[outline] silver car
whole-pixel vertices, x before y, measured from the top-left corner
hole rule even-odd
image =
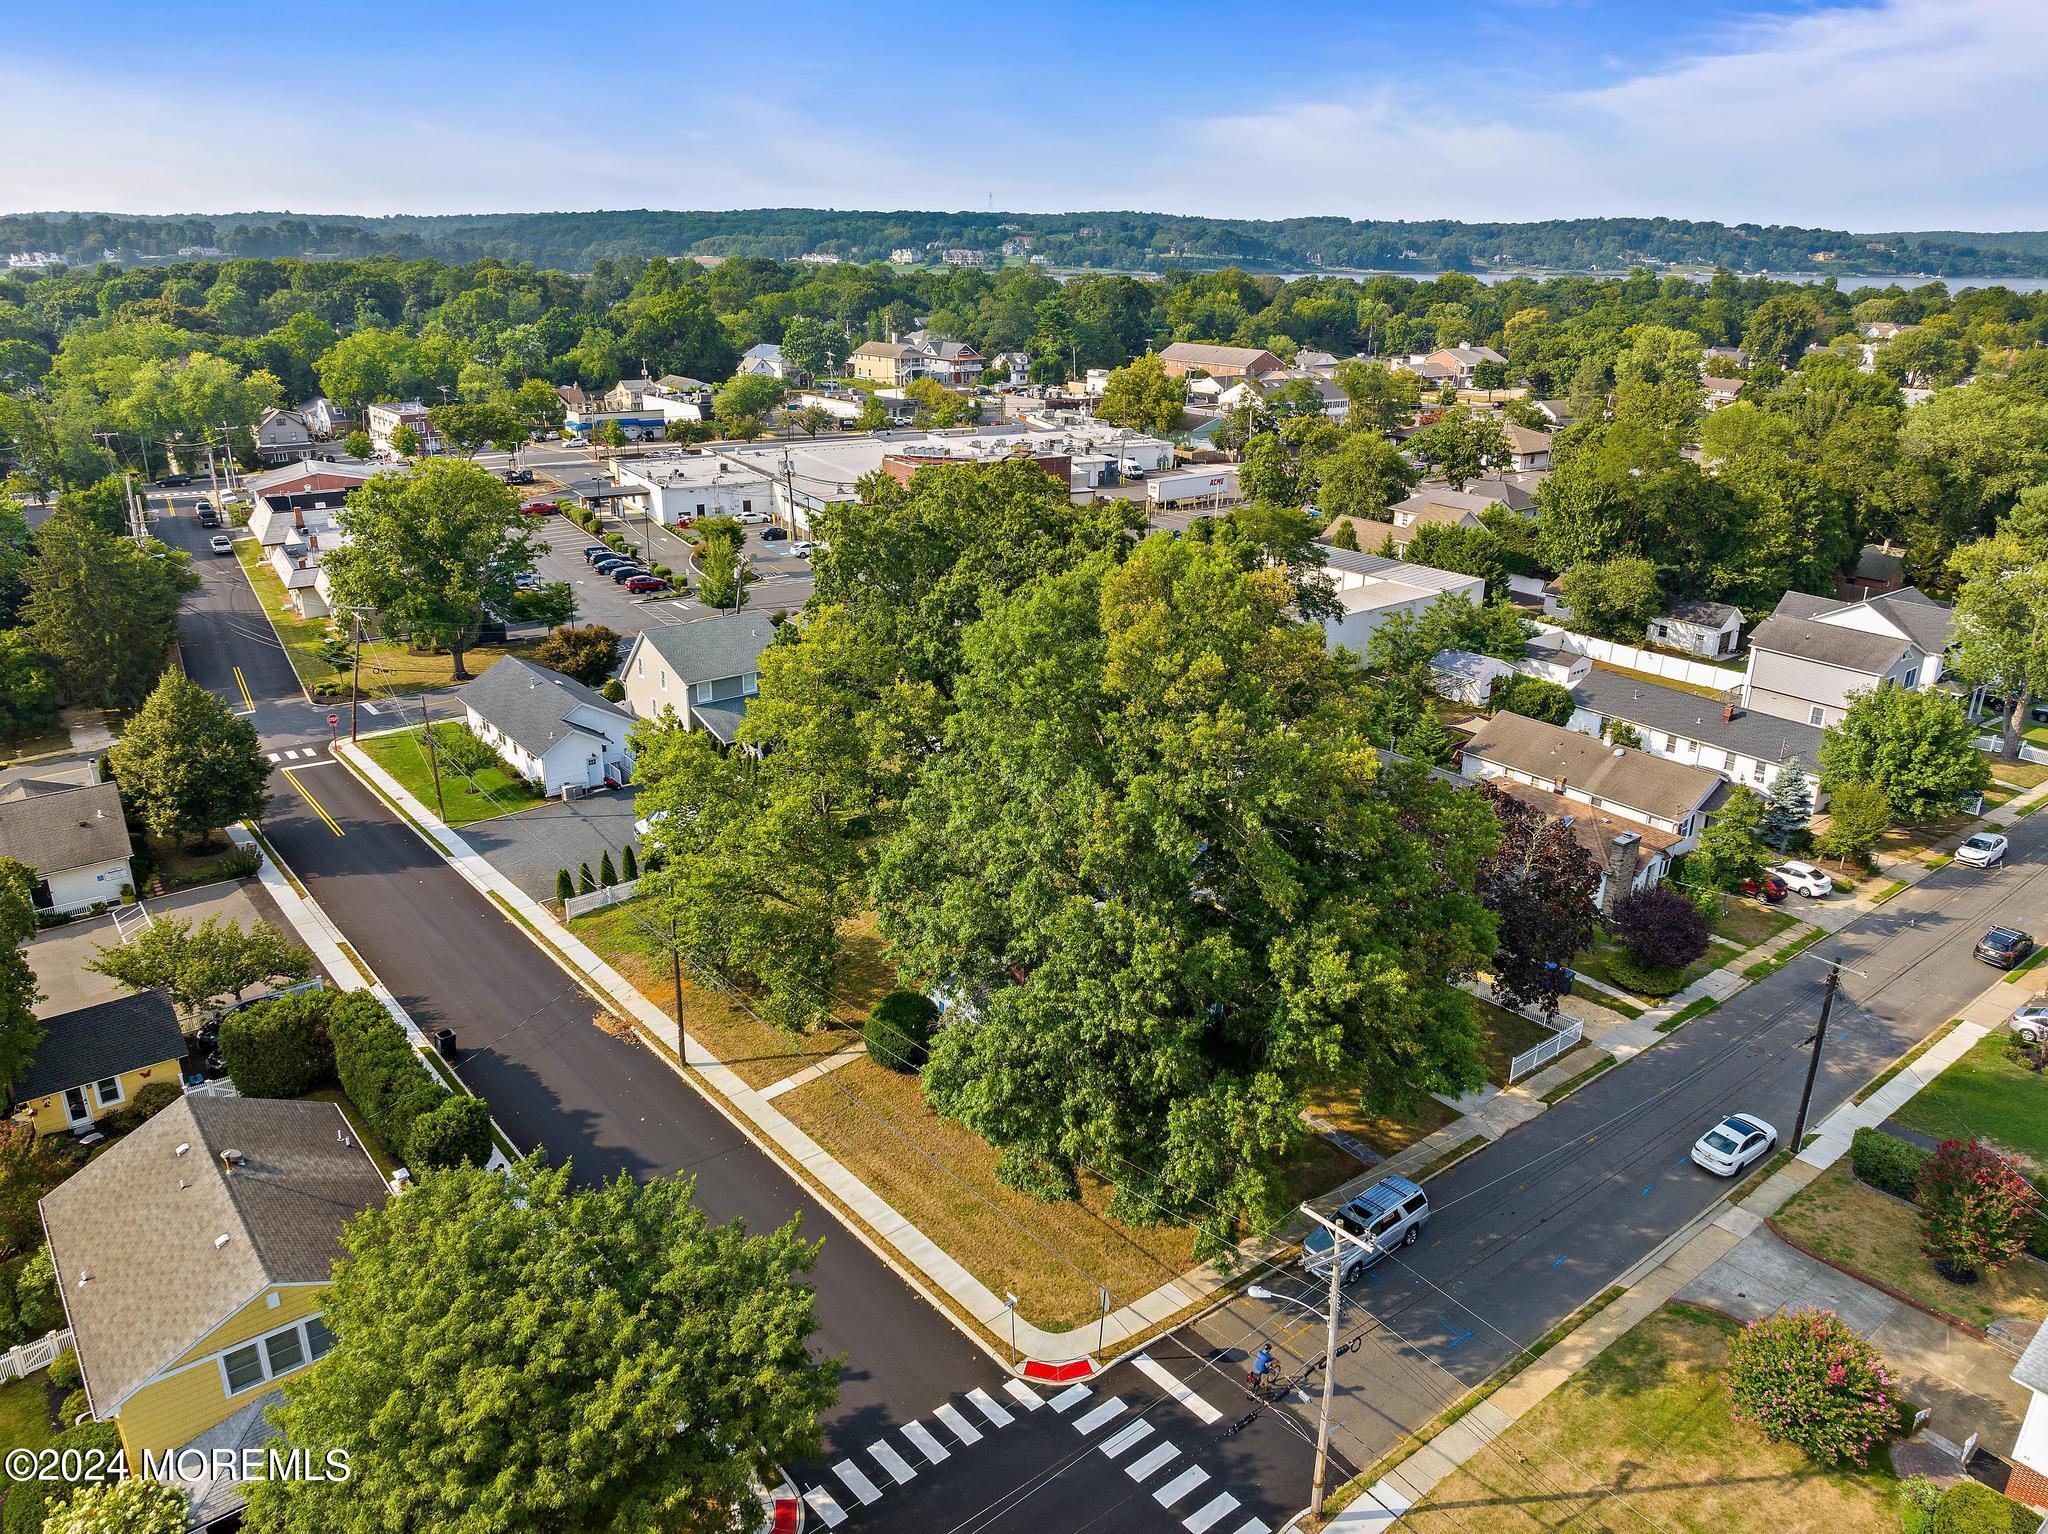
[[[2048,1036],[2048,991],[2035,995],[2016,1009],[2007,1024],[2019,1038],[2030,1044],[2038,1043]]]

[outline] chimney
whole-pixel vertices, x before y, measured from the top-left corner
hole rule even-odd
[[[1725,703],[1723,714],[1724,722],[1732,722],[1735,717],[1735,709],[1733,703]]]
[[[235,1170],[244,1160],[243,1154],[238,1149],[225,1149],[221,1153],[224,1175],[232,1176]]]
[[[1613,838],[1609,851],[1605,907],[1607,914],[1611,915],[1615,903],[1632,888],[1641,859],[1641,847],[1639,834],[1632,832],[1622,832]]]

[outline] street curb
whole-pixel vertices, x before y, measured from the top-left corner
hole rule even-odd
[[[1779,1240],[1808,1257],[1978,1340],[1989,1341],[1989,1334],[1982,1329],[1941,1312],[1871,1275],[1826,1255],[1785,1231],[1772,1216],[1764,1216],[1763,1224]]]

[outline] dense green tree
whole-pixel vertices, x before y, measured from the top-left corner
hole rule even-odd
[[[428,417],[441,440],[465,458],[472,458],[484,447],[495,446],[509,450],[526,440],[527,429],[519,414],[509,405],[494,402],[440,404],[429,408]]]
[[[20,740],[49,729],[56,721],[58,710],[55,676],[36,650],[27,632],[0,628],[0,738]]]
[[[1072,1197],[1084,1168],[1114,1184],[1119,1219],[1195,1223],[1210,1254],[1285,1208],[1280,1161],[1304,1132],[1298,1115],[1306,1092],[1328,1086],[1389,1103],[1479,1079],[1468,1001],[1445,977],[1469,973],[1491,943],[1491,923],[1469,889],[1493,837],[1490,813],[1413,768],[1384,767],[1370,745],[1363,677],[1288,614],[1293,595],[1280,571],[1248,571],[1216,544],[1151,538],[1121,565],[1107,554],[1025,589],[971,630],[944,753],[926,766],[877,871],[882,926],[913,983],[975,999],[971,1015],[940,1029],[922,1079],[933,1104],[1000,1147],[999,1176],[1042,1197]]]
[[[1607,558],[1584,561],[1567,570],[1559,581],[1559,596],[1577,628],[1598,636],[1631,644],[1643,644],[1648,623],[1664,611],[1665,601],[1653,562],[1634,555],[1615,555]]]
[[[1874,784],[1850,781],[1841,783],[1833,789],[1828,807],[1827,823],[1816,837],[1816,849],[1824,855],[1846,863],[1865,863],[1881,838],[1892,828],[1893,816],[1890,802],[1883,789]]]
[[[1950,570],[1959,583],[1954,609],[1955,639],[1946,661],[1947,670],[2005,700],[2008,711],[2003,730],[2003,750],[2008,759],[2016,759],[2034,697],[2048,693],[2048,548],[2032,546],[2012,531],[1961,546],[1950,558]]]
[[[34,871],[12,858],[0,858],[0,1102],[11,1103],[11,1087],[32,1060],[43,1031],[34,1007],[44,997],[23,949],[36,930],[32,895],[36,879]]]
[[[712,404],[713,413],[722,434],[729,439],[748,440],[761,435],[768,415],[781,401],[785,386],[775,378],[759,374],[747,374],[732,379],[714,393]]]
[[[141,544],[101,532],[76,515],[60,511],[37,531],[36,552],[26,570],[28,593],[22,613],[29,638],[54,669],[68,701],[95,706],[134,706],[156,682],[174,636],[179,596],[198,584],[184,557],[151,540]]]
[[[276,1419],[287,1443],[314,1456],[345,1449],[352,1472],[347,1482],[279,1479],[251,1483],[248,1525],[259,1534],[421,1534],[463,1527],[637,1531],[654,1528],[726,1534],[759,1516],[751,1482],[818,1451],[817,1415],[833,1400],[836,1361],[811,1358],[813,1294],[801,1281],[816,1256],[794,1227],[750,1237],[737,1222],[714,1227],[692,1203],[688,1179],[617,1180],[572,1190],[567,1168],[551,1171],[529,1161],[512,1176],[466,1167],[428,1173],[414,1190],[352,1220],[322,1312],[337,1342],[318,1367],[290,1377]]]
[[[161,990],[180,1008],[190,1013],[222,995],[239,1000],[243,992],[260,983],[304,980],[310,975],[310,956],[270,923],[254,920],[246,929],[237,921],[211,917],[197,924],[174,917],[157,918],[131,941],[97,946],[86,967],[134,990]]]
[[[1766,813],[1763,801],[1750,790],[1737,786],[1710,818],[1698,839],[1697,850],[1684,859],[1688,885],[1723,891],[1738,889],[1744,881],[1759,878],[1770,853],[1762,838]]]
[[[389,440],[391,449],[399,458],[409,460],[418,458],[424,449],[418,433],[411,425],[402,423],[392,430]]]
[[[1568,722],[1577,706],[1572,694],[1559,684],[1536,677],[1517,675],[1503,679],[1491,701],[1496,710],[1514,713],[1562,727]]]
[[[238,821],[259,819],[270,801],[266,786],[272,767],[249,720],[234,713],[218,696],[190,681],[180,670],[168,669],[107,756],[125,805],[154,837],[202,845],[216,829]]]
[[[360,429],[355,429],[347,433],[343,442],[343,450],[351,458],[362,460],[369,460],[375,452],[374,443],[368,432]]]
[[[1326,517],[1347,516],[1386,521],[1390,505],[1404,497],[1416,482],[1417,471],[1394,445],[1373,432],[1355,432],[1346,434],[1334,450],[1313,459],[1316,507]]]
[[[1787,851],[1799,835],[1805,831],[1813,814],[1814,800],[1811,781],[1800,759],[1796,755],[1783,764],[1772,780],[1760,837],[1779,852]]]
[[[1489,530],[1446,523],[1428,523],[1415,528],[1402,557],[1413,563],[1437,569],[1478,576],[1486,582],[1485,593],[1488,600],[1505,599],[1508,590],[1507,570],[1498,541]]]
[[[44,1515],[41,1534],[185,1534],[189,1504],[184,1489],[137,1475],[124,1479],[90,1483],[79,1488],[65,1501],[53,1507]]]
[[[1911,690],[1883,683],[1874,690],[1854,695],[1842,721],[1825,729],[1819,754],[1821,788],[1831,794],[1843,783],[1869,783],[1882,789],[1894,813],[1915,821],[1933,820],[1952,813],[1963,798],[1985,788],[1989,769],[1974,744],[1977,731],[1953,696],[1934,690]]]
[[[12,627],[16,622],[27,591],[26,570],[34,549],[33,535],[20,502],[0,487],[0,630]]]
[[[1111,370],[1096,409],[1098,418],[1111,424],[1162,436],[1178,431],[1186,399],[1186,379],[1167,375],[1157,354],[1147,353],[1123,367]]]
[[[578,628],[562,627],[555,628],[528,656],[534,663],[565,674],[589,686],[597,686],[618,667],[623,636],[601,623]]]
[[[1239,490],[1247,501],[1282,506],[1300,506],[1304,492],[1300,475],[1280,437],[1268,431],[1252,437],[1245,447],[1239,472]]]
[[[1449,481],[1454,489],[1462,489],[1466,482],[1509,462],[1510,452],[1505,434],[1496,418],[1453,406],[1434,423],[1413,434],[1406,443],[1410,452],[1428,461],[1434,473]]]
[[[373,607],[384,631],[451,651],[454,679],[468,680],[463,655],[490,611],[509,611],[521,577],[533,571],[538,545],[517,514],[517,496],[494,475],[471,463],[435,458],[410,473],[377,474],[350,495],[340,520],[349,540],[329,554],[325,564],[337,604]]]
[[[1750,317],[1743,336],[1743,350],[1751,363],[1772,362],[1788,367],[1796,364],[1809,343],[1821,338],[1826,319],[1818,300],[1803,292],[1786,292],[1767,298]]]
[[[808,380],[815,380],[836,373],[846,360],[848,347],[844,332],[823,321],[802,315],[790,317],[781,336],[782,356],[785,368]]]

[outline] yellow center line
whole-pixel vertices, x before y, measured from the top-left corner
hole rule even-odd
[[[253,711],[253,700],[249,691],[242,669],[236,664],[233,668],[233,673],[244,702],[245,707]]]
[[[296,775],[294,769],[284,768],[283,774],[307,803],[334,834],[338,837],[345,836],[345,832],[328,812],[300,781]]]

